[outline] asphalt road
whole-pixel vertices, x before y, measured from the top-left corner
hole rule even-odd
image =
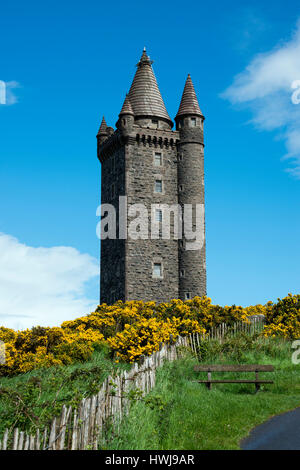
[[[300,408],[274,417],[261,425],[253,429],[248,437],[241,442],[241,448],[244,450],[300,450]]]

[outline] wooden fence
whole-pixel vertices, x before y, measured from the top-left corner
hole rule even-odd
[[[247,334],[253,334],[262,330],[264,325],[264,317],[253,318],[250,324],[239,322],[230,327],[224,323],[214,328],[206,335],[193,334],[187,337],[178,337],[175,344],[168,343],[160,346],[160,350],[149,357],[143,356],[139,362],[134,364],[130,372],[124,372],[115,377],[111,376],[104,381],[98,394],[82,400],[77,409],[63,405],[60,417],[54,417],[50,426],[42,431],[38,429],[34,435],[30,435],[16,428],[12,429],[6,429],[0,444],[0,450],[84,450],[101,448],[105,443],[108,426],[112,429],[118,429],[122,418],[128,413],[130,402],[128,395],[130,390],[139,389],[145,396],[155,386],[156,370],[166,361],[172,361],[177,359],[185,348],[190,348],[195,354],[203,339],[212,339],[223,341],[225,337],[234,336],[241,331]]]

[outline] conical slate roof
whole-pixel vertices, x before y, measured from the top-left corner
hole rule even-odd
[[[178,116],[188,115],[190,114],[203,116],[203,115],[200,109],[198,101],[193,84],[191,78],[190,74],[188,74],[179,108],[176,118],[180,117]]]
[[[156,118],[163,118],[167,120],[172,124],[172,121],[167,111],[158,87],[157,82],[152,67],[152,62],[148,56],[145,49],[144,50],[142,56],[137,66],[137,70],[132,83],[129,93],[129,98],[135,117],[144,116],[152,116]]]
[[[127,95],[126,93],[126,97],[122,107],[121,111],[119,115],[120,117],[123,114],[129,114],[134,115],[134,114],[131,103],[129,99],[128,93]]]
[[[103,135],[107,134],[107,127],[108,127],[104,117],[103,115],[103,118],[97,135]]]

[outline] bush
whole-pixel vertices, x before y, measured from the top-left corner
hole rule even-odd
[[[0,340],[4,342],[6,347],[6,364],[0,367],[0,375],[11,375],[29,371],[33,369],[55,365],[69,364],[75,361],[85,361],[90,358],[94,350],[109,347],[112,355],[116,355],[118,360],[124,360],[130,362],[137,360],[142,355],[149,355],[158,349],[160,343],[169,341],[171,334],[175,340],[178,335],[184,336],[194,332],[204,334],[223,322],[230,326],[237,322],[249,322],[249,315],[265,314],[267,320],[267,324],[263,332],[263,336],[283,336],[287,338],[295,338],[300,337],[300,295],[289,296],[279,301],[276,305],[269,301],[265,306],[259,305],[245,308],[238,306],[225,306],[213,305],[208,297],[198,297],[184,302],[180,300],[173,300],[167,303],[156,304],[155,302],[131,301],[125,302],[119,301],[111,306],[105,304],[99,305],[95,312],[71,321],[66,321],[59,327],[35,327],[30,330],[18,331],[0,327]],[[229,346],[238,352],[238,346],[233,343]]]
[[[280,336],[291,339],[295,339],[300,338],[300,295],[294,295],[290,294],[286,297],[278,300],[277,304],[269,303],[266,310],[266,317],[267,325],[265,326],[264,333],[265,336]]]

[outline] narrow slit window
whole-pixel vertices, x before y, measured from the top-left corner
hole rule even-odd
[[[185,294],[185,298],[186,300],[190,300],[191,299],[191,295],[189,292]]]
[[[162,216],[163,218],[162,211],[163,210],[158,209],[155,212],[155,218],[156,222],[162,222]]]
[[[162,154],[158,152],[155,152],[154,161],[154,165],[157,166],[162,166]]]
[[[160,263],[154,263],[153,268],[153,277],[157,278],[161,278],[162,276],[162,264]]]
[[[162,180],[156,180],[155,183],[155,192],[158,193],[162,193]]]

